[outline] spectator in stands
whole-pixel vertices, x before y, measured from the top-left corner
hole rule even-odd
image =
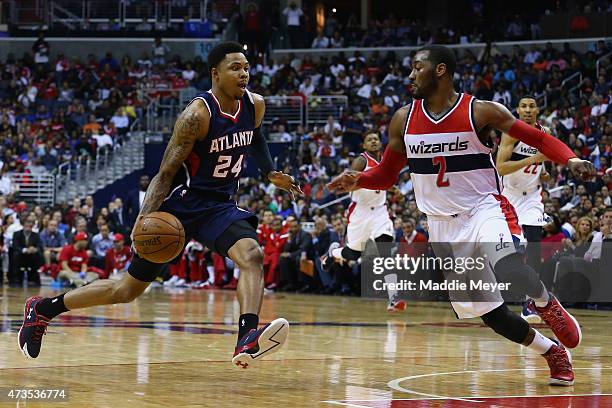
[[[139,187],[137,190],[133,190],[129,192],[127,199],[125,211],[126,211],[125,216],[128,222],[128,225],[133,225],[140,210],[146,192],[150,183],[150,179],[148,175],[142,174],[139,180]]]
[[[111,124],[112,122],[117,130],[117,131],[120,136],[125,136],[129,129],[129,119],[126,114],[125,109],[121,108],[116,111],[114,116],[110,120]]]
[[[314,49],[319,48],[329,48],[330,42],[328,38],[326,37],[322,31],[318,31],[316,38],[313,41],[310,47]]]
[[[337,234],[328,225],[326,216],[315,217],[315,229],[312,233],[312,240],[315,264],[317,273],[320,279],[323,288],[329,288],[332,284],[332,279],[331,275],[323,270],[321,266],[321,257],[326,255],[331,243],[334,242],[338,242],[339,238]]]
[[[260,236],[265,240],[264,244],[264,260],[265,282],[265,287],[269,290],[275,290],[279,282],[279,269],[280,257],[289,236],[287,228],[283,226],[283,220],[281,216],[272,216],[272,220],[269,228],[263,224]],[[269,218],[272,214],[272,211],[266,211],[266,214]]]
[[[49,58],[50,48],[49,44],[44,37],[43,31],[39,32],[37,40],[34,43],[32,47],[32,51],[34,54],[34,62],[37,64],[49,64]]]
[[[288,216],[286,222],[289,227],[289,237],[280,256],[280,282],[284,291],[294,291],[299,289],[300,292],[308,292],[313,290],[314,285],[313,279],[300,271],[300,262],[309,259],[312,249],[312,237],[302,229],[298,221],[292,216]]]
[[[7,170],[6,170],[4,166],[0,171],[0,193],[2,193],[2,195],[6,196],[15,192],[16,188]]]
[[[303,48],[303,39],[304,37],[301,26],[301,22],[300,20],[303,14],[302,9],[297,6],[295,2],[292,1],[283,11],[283,13],[286,17],[286,22],[289,38],[290,48]]]
[[[106,252],[105,259],[105,272],[107,276],[112,279],[119,279],[124,275],[128,268],[132,258],[132,252],[125,244],[124,236],[117,232],[113,237],[113,246]]]
[[[152,53],[153,57],[152,61],[154,65],[164,65],[166,62],[166,55],[170,52],[169,48],[166,44],[162,43],[162,37],[158,36],[154,38],[154,43],[152,47]]]
[[[45,266],[49,267],[53,263],[57,263],[58,257],[62,249],[66,244],[66,238],[58,229],[58,222],[55,217],[48,221],[47,227],[40,233],[41,242],[42,242]]]
[[[43,261],[43,250],[40,235],[32,230],[34,223],[30,217],[23,222],[23,229],[14,233],[12,244],[14,257],[12,274],[8,277],[10,286],[22,286],[24,278],[24,273],[27,273],[29,286],[40,286],[40,277],[38,271]]]
[[[66,245],[62,250],[59,257],[60,265],[60,271],[57,278],[62,281],[67,281],[70,286],[79,287],[105,276],[103,271],[98,270],[89,266],[89,257],[87,252],[88,238],[86,232],[79,232],[74,237],[74,243]]]
[[[426,252],[426,245],[428,241],[427,237],[423,233],[416,231],[416,222],[414,218],[405,217],[402,221],[402,235],[399,240],[400,244],[399,249],[401,253],[410,254],[411,256],[418,257]]]
[[[90,264],[99,268],[104,268],[105,261],[106,255],[109,249],[113,248],[114,236],[110,230],[109,225],[105,223],[103,216],[99,216],[104,223],[101,223],[99,227],[99,232],[93,236],[91,244],[91,248],[93,252],[91,259]]]

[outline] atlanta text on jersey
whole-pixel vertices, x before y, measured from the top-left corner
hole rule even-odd
[[[213,140],[212,140],[210,149],[209,153],[220,152],[238,147],[250,145],[252,141],[253,135],[253,130],[247,130],[234,133],[230,135],[226,135]]]

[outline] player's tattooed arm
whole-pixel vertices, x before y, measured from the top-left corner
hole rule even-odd
[[[164,154],[158,174],[152,179],[144,199],[142,207],[139,214],[139,218],[152,212],[157,211],[168,193],[173,179],[179,169],[192,151],[193,146],[197,139],[203,137],[207,131],[209,122],[209,114],[207,108],[201,100],[197,99],[185,108],[178,118],[175,124],[173,133]]]

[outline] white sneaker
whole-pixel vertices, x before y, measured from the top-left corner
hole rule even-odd
[[[177,275],[173,275],[170,279],[164,282],[163,285],[168,287],[175,286],[179,279]]]
[[[175,286],[178,287],[188,287],[186,280],[181,278],[177,282],[176,280]]]

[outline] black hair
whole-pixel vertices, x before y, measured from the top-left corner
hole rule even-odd
[[[207,61],[209,69],[216,68],[226,56],[227,54],[236,53],[244,53],[243,47],[240,43],[229,41],[231,42],[223,42],[214,47],[209,53]]]
[[[524,95],[523,95],[519,98],[519,103],[520,101],[520,100],[525,99],[532,99],[536,101],[537,103],[537,100],[535,96],[530,94],[526,94]]]
[[[436,44],[422,47],[418,51],[429,51],[428,59],[434,67],[442,63],[446,65],[447,73],[452,77],[456,69],[457,64],[455,55],[453,50],[448,47],[441,45],[434,45]]]

